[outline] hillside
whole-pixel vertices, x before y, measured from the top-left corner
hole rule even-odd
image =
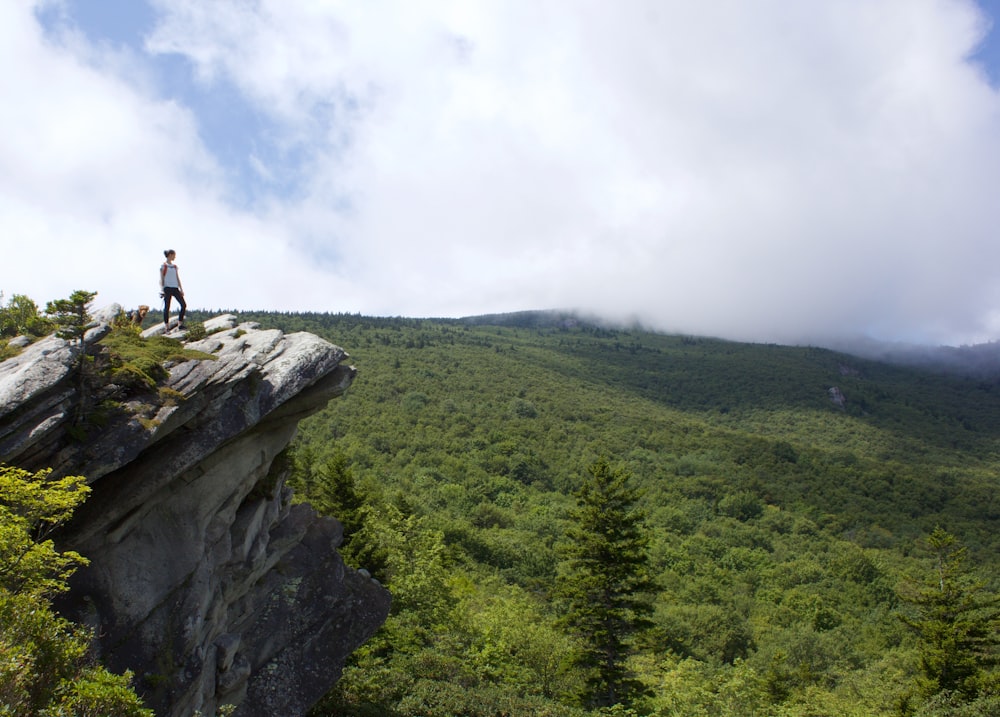
[[[720,478],[728,491],[751,489],[772,505],[843,524],[844,529],[864,530],[878,523],[879,543],[909,541],[942,523],[976,549],[991,555],[998,547],[988,529],[1000,515],[993,497],[1000,440],[1000,382],[880,363],[822,349],[750,344],[595,327],[517,326],[343,316],[247,315],[258,321],[340,337],[364,377],[342,404],[308,423],[303,442],[324,441],[319,425],[351,425],[353,430],[336,436],[341,449],[385,470],[411,465],[421,444],[431,449],[416,462],[423,466],[439,452],[462,454],[485,437],[494,445],[512,440],[525,461],[519,470],[537,473],[525,482],[565,491],[598,452],[630,464],[641,481],[651,479],[645,464],[683,484]],[[830,388],[837,387],[846,399],[843,409],[831,401]],[[378,446],[389,441],[392,457]]]
[[[631,473],[642,492],[658,584],[655,624],[635,664],[653,692],[639,714],[708,714],[729,714],[723,702],[740,681],[740,702],[759,705],[762,714],[810,714],[822,704],[829,714],[913,714],[921,705],[915,643],[900,621],[899,585],[930,573],[926,535],[942,526],[969,548],[975,573],[995,582],[998,555],[996,473],[1000,432],[1000,388],[997,381],[876,362],[818,348],[747,344],[595,326],[561,317],[528,314],[460,321],[381,319],[341,315],[246,314],[242,317],[287,330],[308,330],[347,347],[360,376],[344,400],[303,423],[296,448],[298,490],[363,532],[402,535],[397,543],[357,551],[354,559],[385,581],[396,596],[393,618],[333,697],[342,715],[371,704],[434,715],[470,709],[439,696],[445,684],[463,684],[475,705],[505,698],[531,715],[541,708],[565,710],[577,676],[516,648],[505,658],[492,655],[497,643],[526,641],[499,628],[497,612],[534,629],[529,640],[550,657],[562,654],[551,592],[572,499],[590,464],[602,456]],[[345,476],[372,510],[357,510],[334,481]],[[411,602],[398,597],[417,576],[426,594]],[[413,566],[431,552],[440,562]],[[834,386],[844,398],[842,407],[831,399]]]

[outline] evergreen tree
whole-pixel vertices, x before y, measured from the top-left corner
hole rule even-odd
[[[302,450],[300,455],[296,455],[292,486],[297,489],[301,487],[306,498],[320,514],[336,518],[343,525],[344,536],[340,551],[350,562],[355,555],[351,548],[351,539],[363,526],[363,509],[367,498],[358,491],[355,479],[345,452],[335,449],[332,455],[318,457],[310,450]]]
[[[955,537],[937,527],[927,539],[927,545],[934,552],[935,572],[924,583],[908,583],[900,591],[900,597],[912,607],[912,614],[902,616],[902,621],[915,632],[920,642],[919,650],[923,693],[929,695],[946,692],[972,699],[977,695],[986,669],[997,663],[997,647],[1000,642],[1000,600],[965,568],[966,548],[959,545]]]
[[[76,341],[82,344],[87,327],[91,320],[88,307],[98,293],[78,290],[73,292],[69,298],[51,301],[47,303],[46,312],[58,326],[57,335],[61,338],[71,341]]]
[[[87,387],[87,371],[88,361],[92,362],[94,357],[88,357],[84,340],[87,329],[92,319],[89,313],[89,306],[98,292],[77,290],[67,299],[61,299],[47,302],[46,313],[57,326],[57,336],[76,344],[77,358],[77,366],[76,375],[78,400],[76,406],[75,423],[79,425],[89,411],[91,401]]]
[[[564,558],[556,589],[565,602],[566,611],[562,624],[583,643],[573,662],[588,672],[583,702],[589,706],[604,707],[618,704],[627,705],[647,691],[627,666],[635,635],[651,626],[651,592],[656,589],[648,570],[648,537],[645,531],[644,514],[634,506],[639,494],[628,485],[629,473],[623,470],[613,470],[606,459],[600,459],[588,468],[590,476],[576,494],[577,505],[571,514],[572,527],[567,531],[567,540],[561,547]]]

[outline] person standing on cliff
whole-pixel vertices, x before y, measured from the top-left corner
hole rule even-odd
[[[179,328],[185,328],[184,323],[186,308],[183,289],[179,276],[177,265],[173,263],[177,253],[172,249],[164,250],[165,261],[160,269],[160,279],[161,295],[164,301],[164,323],[165,329],[169,329],[169,315],[172,298],[176,298],[180,307],[178,318]]]

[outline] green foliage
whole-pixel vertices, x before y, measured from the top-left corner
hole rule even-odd
[[[994,695],[983,696],[970,701],[963,696],[945,693],[941,693],[928,701],[918,711],[914,713],[913,717],[996,717],[1000,712],[1000,696]]]
[[[408,597],[395,605],[389,622],[347,669],[338,714],[402,714],[401,701],[444,684],[461,686],[469,704],[492,704],[499,693],[541,701],[556,715],[585,712],[569,704],[588,675],[570,662],[578,641],[555,628],[560,616],[553,594],[560,557],[556,547],[572,526],[573,496],[599,455],[613,455],[640,494],[635,505],[646,513],[650,574],[661,588],[653,597],[652,628],[635,641],[627,666],[654,692],[631,707],[644,715],[844,715],[898,717],[945,704],[920,692],[919,639],[900,619],[896,585],[904,573],[920,574],[925,556],[914,545],[942,523],[967,546],[968,563],[997,590],[1000,506],[995,491],[1000,431],[1000,383],[873,362],[817,348],[746,344],[588,325],[567,317],[494,317],[500,323],[379,318],[328,314],[266,314],[240,317],[290,331],[309,330],[347,348],[360,373],[347,395],[300,425],[296,456],[312,455],[296,489],[307,500],[323,501],[320,475],[326,459],[339,453],[362,505],[360,529],[351,537],[351,560]],[[444,699],[423,699],[414,711],[435,716],[462,712]],[[984,664],[976,704],[988,705],[996,670]],[[848,397],[844,411],[829,401],[831,385]],[[429,546],[427,563],[406,544]],[[330,512],[352,513],[331,499]]]
[[[128,717],[152,717],[129,686],[131,675],[113,675],[88,659],[89,633],[53,613],[48,598],[66,589],[66,580],[85,559],[74,552],[57,552],[48,534],[70,518],[74,509],[84,500],[88,492],[84,478],[76,476],[55,480],[50,478],[51,470],[33,474],[17,468],[0,465],[0,713],[7,715],[78,715],[95,717],[112,714]]]
[[[648,618],[653,609],[649,594],[656,587],[649,575],[648,541],[642,512],[634,508],[639,494],[627,484],[631,474],[621,470],[613,470],[606,459],[600,459],[588,468],[590,478],[576,493],[577,506],[570,514],[570,525],[562,551],[566,559],[565,568],[558,577],[557,593],[566,605],[564,624],[582,643],[574,664],[589,672],[586,690],[582,696],[585,704],[601,707],[630,703],[647,691],[627,664],[632,651],[632,636],[653,625]]]
[[[83,425],[92,405],[92,393],[89,389],[89,384],[94,377],[93,368],[94,358],[84,344],[85,335],[91,323],[89,307],[97,293],[77,290],[67,299],[61,299],[48,302],[45,312],[57,329],[56,336],[69,341],[75,352],[75,376],[77,395],[74,420],[69,433],[76,441],[85,438],[86,430]]]
[[[132,675],[130,671],[118,676],[99,667],[90,667],[63,681],[57,692],[57,707],[53,710],[55,714],[67,714],[82,717],[103,717],[114,714],[118,717],[152,717],[153,712],[143,707],[142,701],[135,693],[131,685]]]
[[[335,449],[331,455],[319,459],[313,451],[301,450],[293,457],[294,469],[290,483],[291,487],[303,495],[308,495],[314,508],[323,515],[335,516],[343,526],[344,538],[340,548],[340,553],[349,559],[353,556],[351,545],[353,536],[364,526],[363,508],[367,502],[363,493],[358,489],[346,455]]]
[[[148,378],[154,385],[165,379],[167,374],[164,364],[171,363],[178,363],[189,360],[217,360],[211,354],[191,349],[186,349],[181,341],[167,336],[155,336],[148,338],[143,338],[138,328],[132,325],[115,326],[110,333],[102,339],[101,345],[107,349],[111,356],[112,376],[121,371],[131,370]]]
[[[78,290],[73,292],[69,298],[49,301],[46,307],[46,313],[57,327],[57,335],[67,340],[82,343],[85,332],[91,320],[89,309],[91,304],[97,293]]]
[[[192,360],[217,360],[211,354],[191,349],[186,349],[181,341],[170,337],[158,336],[143,338],[138,327],[127,323],[114,326],[111,332],[101,340],[100,344],[107,353],[107,379],[122,388],[126,395],[153,391],[168,378],[167,365]],[[178,396],[171,394],[170,399],[177,400]]]
[[[494,578],[476,585],[469,581],[456,583],[455,592],[457,599],[453,612],[464,649],[465,662],[480,681],[505,685],[523,694],[534,694],[545,698],[571,696],[583,687],[576,674],[568,668],[578,644],[556,626],[555,622],[536,598],[521,589]]]
[[[152,717],[152,711],[145,709],[130,685],[131,674],[115,675],[88,660],[89,633],[53,613],[48,603],[37,595],[11,593],[0,587],[0,713],[7,715],[76,715],[83,717],[103,717],[107,715],[126,717]]]
[[[18,347],[10,345],[8,340],[0,337],[0,361],[10,358],[19,354],[20,350]]]
[[[923,583],[908,582],[901,589],[901,598],[911,607],[911,613],[902,613],[901,618],[918,636],[923,692],[929,696],[944,692],[966,700],[973,699],[980,693],[986,669],[998,663],[1000,642],[1000,597],[991,591],[965,567],[967,552],[952,535],[937,527],[925,542],[934,556],[934,570]]]
[[[399,702],[413,687],[418,676],[431,674],[425,668],[416,672],[413,667],[433,657],[439,677],[446,681],[458,667],[452,657],[438,657],[434,645],[448,618],[452,595],[447,578],[445,551],[440,532],[428,529],[423,519],[405,515],[394,505],[370,506],[370,513],[365,516],[364,527],[355,537],[364,549],[356,557],[360,565],[366,566],[393,594],[392,611],[381,632],[352,657],[359,668],[347,670],[331,700],[338,705],[334,714],[353,714],[353,710],[370,703]]]
[[[399,703],[399,713],[405,715],[460,715],[464,717],[495,717],[500,714],[509,717],[573,717],[577,712],[536,697],[521,695],[515,690],[502,685],[487,685],[471,691],[462,685],[438,680],[418,679]]]
[[[208,335],[205,327],[203,323],[195,321],[187,322],[186,329],[186,341],[199,341],[203,339]]]
[[[51,331],[51,323],[39,314],[38,305],[26,295],[14,294],[5,306],[0,305],[0,337],[9,337],[21,335],[28,336],[41,336]],[[0,304],[2,304],[2,293],[0,293]]]
[[[393,592],[393,614],[418,615],[420,619],[402,626],[407,639],[421,642],[428,634],[446,621],[450,599],[447,587],[446,552],[441,532],[429,527],[427,519],[414,515],[406,515],[394,505],[379,506],[377,516],[373,509],[365,516],[363,529],[357,533],[357,542],[361,547],[356,554],[362,566],[366,566]]]
[[[67,521],[75,508],[85,500],[89,490],[83,477],[69,476],[56,480],[50,480],[51,471],[45,470],[33,474],[21,469],[0,464],[0,587],[11,593],[22,593],[47,597],[66,588],[65,581],[79,565],[87,563],[83,557],[73,552],[57,552],[49,536],[60,525]]]

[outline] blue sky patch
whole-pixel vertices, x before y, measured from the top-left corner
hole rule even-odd
[[[303,191],[299,169],[306,158],[307,147],[287,144],[280,124],[258,111],[227,78],[218,78],[209,86],[195,80],[191,63],[184,57],[174,54],[150,55],[145,47],[145,37],[154,30],[156,19],[155,10],[147,3],[136,0],[73,0],[63,4],[42,6],[36,14],[45,31],[52,36],[67,28],[83,33],[92,44],[127,49],[137,57],[147,59],[146,71],[156,81],[160,99],[175,100],[194,114],[203,143],[219,163],[228,179],[230,202],[248,209],[262,200],[294,198]]]

